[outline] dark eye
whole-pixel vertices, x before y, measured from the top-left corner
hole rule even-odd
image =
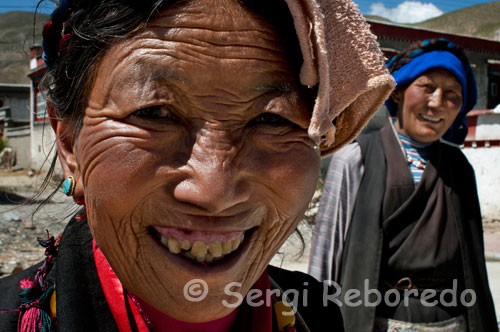
[[[433,85],[431,84],[424,84],[424,87],[426,91],[434,91],[435,89]]]
[[[458,103],[462,101],[462,94],[459,92],[452,90],[450,90],[446,92],[446,95],[448,99],[455,103]]]
[[[251,121],[250,124],[253,125],[257,124],[272,125],[292,125],[294,124],[282,116],[272,113],[262,113]]]
[[[446,93],[452,96],[454,95],[455,96],[462,98],[462,96],[461,92],[454,90],[448,90]]]
[[[170,119],[174,119],[174,118],[171,113],[166,107],[161,105],[156,105],[158,106],[152,106],[140,109],[131,114],[133,116],[148,119],[163,119],[167,118]]]

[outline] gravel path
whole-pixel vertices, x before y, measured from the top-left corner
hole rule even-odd
[[[23,198],[32,198],[43,178],[34,176],[30,178],[25,172],[17,173],[0,172],[0,275],[8,275],[14,270],[24,269],[44,259],[44,250],[37,242],[37,237],[47,237],[47,230],[50,235],[57,236],[63,229],[69,218],[77,208],[75,204],[62,193],[57,193],[46,205],[33,215],[40,201],[36,201],[29,204],[22,203]]]

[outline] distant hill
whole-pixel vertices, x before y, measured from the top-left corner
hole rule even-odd
[[[372,15],[364,15],[364,17],[368,20],[380,22],[384,22],[393,23],[391,20],[378,16]]]
[[[37,15],[37,23],[35,31],[35,36],[33,37],[34,14],[31,12],[9,12],[0,14],[0,83],[29,83],[29,78],[26,76],[29,71],[29,48],[35,43],[41,44],[41,33],[44,22],[48,19],[48,15],[40,14]]]
[[[495,33],[500,27],[500,1],[496,1],[477,5],[448,13],[443,15],[414,25],[415,26],[427,29],[451,33],[456,34],[460,34],[491,39],[495,39]]]
[[[454,34],[458,34],[491,39],[495,39],[495,33],[500,27],[500,1],[496,1],[477,5],[450,12],[435,18],[423,22],[412,24],[399,24],[405,26],[414,27]],[[370,20],[393,23],[390,20],[376,16],[372,16],[366,15],[365,17]]]

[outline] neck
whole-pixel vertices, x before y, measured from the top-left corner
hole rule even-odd
[[[229,315],[212,321],[199,323],[186,322],[175,319],[161,312],[150,305],[146,302],[137,297],[134,298],[141,308],[145,316],[149,319],[151,326],[151,330],[155,332],[195,332],[199,331],[228,332],[233,324],[238,313],[238,308],[232,311]]]

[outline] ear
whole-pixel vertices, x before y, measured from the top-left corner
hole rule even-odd
[[[53,104],[49,100],[46,105],[51,125],[55,133],[58,158],[65,178],[69,177],[70,175],[74,177],[76,184],[73,195],[73,198],[77,204],[83,205],[84,194],[80,171],[78,166],[78,162],[75,153],[75,143],[73,135],[72,135],[74,128],[69,122],[60,118],[58,113]]]
[[[391,97],[398,106],[400,105],[403,99],[403,91],[400,89],[397,88],[392,92]]]

